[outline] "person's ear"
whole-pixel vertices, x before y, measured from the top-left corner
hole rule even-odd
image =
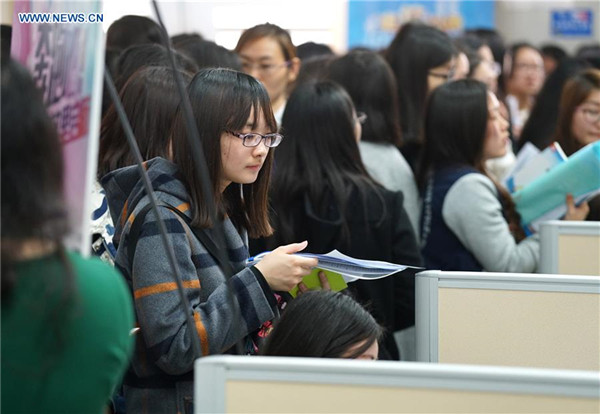
[[[297,57],[290,59],[290,64],[288,74],[288,82],[291,83],[295,81],[297,79],[301,65],[301,60]]]

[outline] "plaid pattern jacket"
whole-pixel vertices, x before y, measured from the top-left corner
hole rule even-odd
[[[132,371],[138,378],[148,378],[183,375],[192,371],[194,359],[193,350],[187,335],[188,327],[183,313],[174,278],[163,247],[153,211],[145,215],[132,264],[127,256],[128,234],[135,215],[149,202],[135,166],[113,171],[102,179],[116,229],[114,240],[118,246],[115,265],[123,274],[133,295],[138,326],[136,349],[132,362]],[[227,253],[236,274],[231,278],[230,286],[241,309],[241,315],[235,316],[227,300],[227,285],[217,264],[204,247],[177,215],[166,208],[160,208],[160,214],[166,225],[168,236],[173,246],[185,292],[192,308],[193,317],[200,340],[203,355],[218,354],[228,349],[244,336],[256,330],[265,322],[277,316],[276,300],[261,274],[255,269],[245,267],[248,254],[247,245],[228,218],[224,223]],[[189,216],[189,198],[184,184],[181,180],[176,165],[162,158],[156,158],[145,163],[157,199],[176,207]],[[238,318],[238,326],[242,332],[237,334],[232,330],[234,318]]]

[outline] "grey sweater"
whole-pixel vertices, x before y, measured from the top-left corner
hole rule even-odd
[[[162,378],[190,373],[193,369],[194,357],[185,316],[183,312],[173,276],[152,210],[145,216],[132,264],[127,256],[128,233],[134,216],[148,203],[135,167],[127,167],[112,172],[102,180],[116,228],[115,236],[118,246],[115,264],[125,276],[133,295],[139,331],[131,367],[138,378]],[[241,310],[241,315],[235,315],[227,300],[227,288],[221,271],[206,249],[173,212],[163,207],[160,214],[165,223],[170,241],[173,246],[180,273],[199,337],[203,355],[222,353],[240,339],[277,315],[276,302],[260,272],[245,267],[248,251],[241,237],[229,219],[224,220],[225,240],[228,255],[235,273],[229,284]],[[145,163],[157,199],[175,206],[189,216],[189,198],[184,184],[178,177],[178,168],[166,159],[156,158]],[[182,398],[191,398],[191,394],[181,397],[181,388],[178,384],[179,391],[164,389],[138,390],[127,388],[127,412],[174,412],[181,409]],[[241,331],[237,333],[232,330],[235,318]],[[185,389],[192,390],[188,384]]]
[[[482,174],[472,173],[464,176],[457,180],[448,191],[443,203],[442,214],[444,221],[465,247],[471,252],[486,271],[495,272],[521,272],[525,273],[534,272],[538,266],[539,258],[539,241],[537,235],[529,237],[517,244],[511,234],[507,223],[502,214],[502,207],[498,199],[497,191],[492,181]]]

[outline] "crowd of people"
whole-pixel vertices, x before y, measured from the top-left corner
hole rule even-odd
[[[319,263],[296,252],[326,253],[334,249],[356,258],[391,262],[425,269],[530,273],[539,267],[539,239],[525,232],[510,192],[501,184],[518,151],[528,142],[541,149],[557,141],[568,156],[600,139],[600,45],[588,46],[572,57],[555,45],[504,44],[500,35],[489,29],[470,30],[458,38],[418,21],[405,23],[385,50],[354,49],[340,56],[324,45],[309,43],[295,47],[288,32],[275,24],[261,24],[244,31],[232,51],[194,33],[165,38],[158,24],[142,16],[126,16],[112,23],[106,38],[106,62],[141,153],[154,197],[159,203],[159,217],[155,216],[113,102],[104,88],[97,175],[93,193],[92,250],[100,259],[86,259],[64,248],[63,240],[69,229],[63,196],[61,144],[38,91],[26,69],[2,52],[2,412],[100,412],[108,406],[116,413],[189,412],[193,399],[193,366],[199,355],[231,354],[364,359],[414,360],[415,271],[406,271],[384,279],[352,282],[343,292],[331,292],[325,275],[319,274],[323,291],[301,291],[295,300],[289,294]],[[576,205],[571,195],[565,195],[566,220],[600,220],[600,197]],[[190,123],[197,130],[209,177],[201,180],[189,131]],[[177,266],[173,267],[162,241],[159,222],[163,220]],[[182,80],[194,116],[189,120],[174,75]],[[246,264],[250,255],[270,251],[251,267]],[[179,270],[185,301],[177,288],[175,269]]]

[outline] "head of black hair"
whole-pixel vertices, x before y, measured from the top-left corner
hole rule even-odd
[[[424,147],[422,163],[417,175],[418,186],[423,190],[429,170],[448,165],[458,165],[471,166],[483,172],[483,150],[488,118],[488,92],[485,84],[471,79],[463,79],[442,85],[434,90],[429,99],[426,110],[424,132]]]
[[[297,57],[303,60],[320,56],[334,56],[334,52],[328,45],[312,42],[306,42],[301,44],[296,47]]]
[[[293,239],[299,230],[293,212],[296,206],[308,203],[317,217],[330,217],[335,214],[341,228],[339,241],[340,245],[346,241],[349,235],[348,219],[345,214],[348,209],[348,201],[353,192],[358,191],[359,199],[365,201],[368,193],[378,186],[368,174],[362,162],[357,141],[357,122],[352,101],[347,92],[338,84],[329,80],[315,81],[300,83],[289,97],[282,120],[281,131],[286,138],[277,149],[276,156],[277,172],[274,176],[271,194],[272,201],[277,210],[277,235],[281,244]],[[386,208],[382,200],[382,209]]]
[[[594,67],[597,69],[600,69],[600,43],[589,43],[591,44],[586,44],[579,47],[575,54],[576,57],[585,59]]]
[[[340,292],[322,291],[311,291],[303,294],[288,304],[282,316],[269,336],[262,351],[262,355],[273,356],[340,358],[357,358],[382,337],[382,329],[371,315],[351,297]]]
[[[337,58],[330,63],[328,71],[328,78],[340,84],[349,94],[357,111],[363,112],[368,116],[362,127],[362,133],[361,140],[372,142],[390,143],[398,147],[401,145],[401,134],[396,80],[390,66],[382,56],[372,51],[352,51],[344,56]]]
[[[173,72],[169,67],[142,67],[130,77],[121,90],[119,95],[125,112],[129,120],[140,151],[143,159],[147,160],[157,157],[168,158],[169,150],[169,138],[173,121],[180,102],[180,97]],[[135,159],[129,147],[125,133],[113,104],[107,112],[101,123],[100,139],[97,174],[99,178],[116,169],[135,164]],[[185,86],[189,84],[191,77],[188,73],[180,72]]]
[[[114,82],[118,92],[123,87],[131,75],[143,67],[154,66],[171,67],[167,49],[163,46],[159,44],[146,44],[132,46],[126,49],[120,54],[115,66]],[[176,51],[173,51],[177,69],[192,75],[198,71],[197,65],[189,58]]]
[[[464,31],[466,35],[473,35],[480,39],[483,43],[490,47],[495,61],[501,65],[502,65],[504,57],[505,51],[505,43],[501,35],[495,29],[485,28],[475,28]]]
[[[106,44],[107,49],[112,49],[123,50],[131,46],[136,45],[153,43],[160,44],[162,41],[162,29],[157,23],[147,17],[135,15],[126,15],[115,21],[111,24],[107,31]]]
[[[179,42],[176,48],[179,52],[193,60],[199,69],[204,68],[216,67],[227,68],[241,71],[241,61],[238,55],[234,52],[209,40],[190,39]]]
[[[203,36],[200,34],[195,32],[193,33],[184,33],[172,36],[171,37],[171,43],[174,48],[176,48],[181,44],[191,40],[196,41],[204,40]]]
[[[421,141],[421,131],[426,100],[428,95],[428,79],[429,71],[450,61],[455,54],[455,49],[449,36],[437,28],[417,22],[410,22],[401,27],[387,50],[386,57],[396,77],[400,107],[400,119],[403,137],[405,144]]]

